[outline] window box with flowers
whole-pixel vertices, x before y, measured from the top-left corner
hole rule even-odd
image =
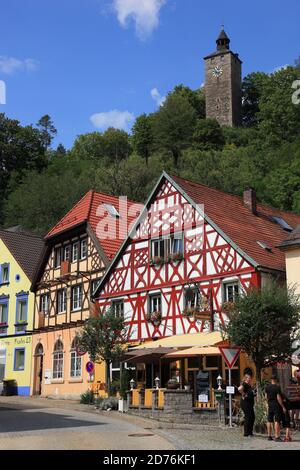
[[[161,265],[165,264],[165,258],[158,256],[151,258],[150,263],[151,266],[163,266]]]
[[[161,325],[162,319],[162,315],[160,311],[153,311],[155,312],[148,313],[146,317],[147,322],[152,324],[152,325],[157,327]]]
[[[7,333],[8,326],[7,322],[3,322],[1,323],[0,324],[0,335],[3,335]]]
[[[169,254],[168,258],[169,262],[179,262],[183,260],[183,254],[180,252],[175,252],[177,253],[173,253]]]

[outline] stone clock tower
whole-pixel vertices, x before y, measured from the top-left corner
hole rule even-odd
[[[210,55],[204,58],[205,62],[205,83],[206,105],[206,117],[215,119],[223,126],[237,126],[241,125],[241,94],[242,72],[242,62],[237,54],[233,53],[230,49],[230,40],[223,28],[217,40],[217,50]]]

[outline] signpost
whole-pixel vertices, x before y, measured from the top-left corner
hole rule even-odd
[[[227,346],[229,347],[223,347],[219,347],[220,352],[226,363],[228,368],[229,376],[229,385],[226,389],[226,393],[229,394],[229,426],[232,427],[232,397],[234,394],[234,387],[232,387],[232,376],[231,371],[235,364],[240,354],[241,348]]]
[[[86,371],[91,375],[92,375],[95,369],[95,366],[93,362],[91,361],[90,361],[86,363]]]

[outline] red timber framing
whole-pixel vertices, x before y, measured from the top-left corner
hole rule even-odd
[[[195,333],[217,329],[227,318],[222,308],[226,297],[225,293],[227,282],[238,286],[239,291],[246,290],[253,286],[259,287],[261,281],[256,262],[239,249],[205,214],[205,207],[198,207],[165,172],[149,199],[144,212],[138,220],[134,231],[122,247],[102,281],[96,294],[97,301],[102,312],[109,308],[113,300],[123,301],[125,318],[129,328],[128,337],[129,341],[138,341],[189,333]],[[152,260],[151,245],[154,239],[163,239],[172,240],[175,234],[182,234],[183,246],[181,258],[174,259],[168,255],[157,264]],[[201,298],[206,300],[208,304],[206,315],[190,318],[184,315],[187,288],[197,289]],[[149,321],[150,298],[154,295],[160,296],[162,321],[156,326]]]

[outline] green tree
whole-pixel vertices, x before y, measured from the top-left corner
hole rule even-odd
[[[0,114],[0,224],[3,223],[3,217],[2,210],[3,204],[8,195],[9,191],[12,173],[14,176],[15,185],[19,182],[26,171],[31,170],[41,171],[47,164],[47,159],[40,131],[30,126],[21,126],[19,121],[7,118],[4,114]]]
[[[194,110],[198,119],[205,119],[206,115],[206,111],[205,92],[203,87],[197,90],[193,90],[190,88],[181,84],[182,85],[175,86],[174,90],[168,95],[178,95],[186,98]]]
[[[112,161],[116,161],[128,158],[131,152],[131,148],[129,140],[129,135],[125,131],[113,128],[108,128],[103,134],[103,139],[105,155],[108,159]]]
[[[294,289],[287,289],[274,282],[260,290],[256,289],[249,290],[246,294],[239,297],[234,304],[227,305],[227,309],[229,317],[229,321],[227,325],[223,327],[223,331],[231,344],[240,346],[253,361],[256,367],[256,379],[258,384],[260,384],[262,370],[278,363],[278,362],[290,360],[293,350],[293,344],[299,333],[299,308],[300,310],[299,297],[295,293]]]
[[[86,192],[95,187],[96,183],[95,176],[95,168],[89,162],[83,161],[75,161],[66,157],[65,159],[53,159],[46,170],[42,173],[32,170],[25,173],[20,184],[13,179],[13,183],[10,188],[10,192],[4,205],[4,226],[20,225],[39,234],[43,235],[63,217]]]
[[[123,316],[116,316],[112,309],[110,309],[103,313],[99,313],[94,316],[89,318],[84,325],[81,332],[79,332],[77,338],[78,342],[89,355],[91,360],[96,363],[100,363],[104,362],[106,366],[106,385],[109,394],[111,389],[110,372],[110,367],[113,361],[120,361],[127,338],[127,330]]]
[[[174,162],[175,167],[177,167],[182,151],[190,145],[197,120],[195,111],[187,99],[179,94],[170,94],[167,98],[164,104],[156,114],[154,122],[155,141],[158,149],[164,149],[171,152]]]
[[[82,160],[92,160],[97,161],[105,157],[105,145],[104,141],[103,136],[100,132],[93,132],[79,135],[76,139],[70,151],[72,158]]]
[[[197,122],[193,136],[194,146],[200,150],[204,150],[215,149],[215,150],[222,149],[225,143],[225,140],[222,129],[218,122],[213,119],[202,119]]]
[[[132,134],[132,140],[134,149],[138,155],[145,159],[147,167],[151,152],[153,148],[154,137],[153,134],[152,120],[145,113],[137,118],[133,127]]]
[[[265,88],[270,80],[270,76],[268,74],[261,72],[255,72],[246,76],[243,81],[242,86],[242,91],[243,103],[242,107],[243,121],[244,126],[251,126],[259,124],[259,118],[258,114],[260,110],[260,102]]]
[[[57,131],[51,118],[47,113],[46,115],[42,116],[38,122],[37,123],[37,128],[40,130],[41,134],[42,142],[45,149],[49,148],[53,139],[56,135]]]

